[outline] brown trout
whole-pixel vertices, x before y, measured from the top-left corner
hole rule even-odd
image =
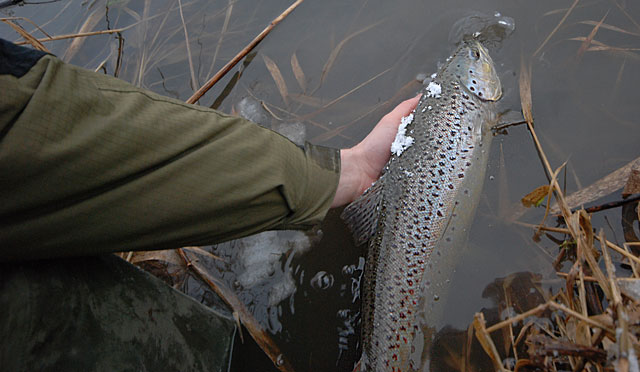
[[[445,292],[467,238],[483,184],[492,134],[491,127],[497,119],[495,103],[502,95],[502,88],[492,60],[486,48],[474,39],[462,43],[425,89],[417,107],[411,116],[404,118],[393,146],[391,158],[378,181],[358,199],[344,210],[342,217],[352,230],[358,243],[370,242],[365,271],[362,307],[362,336],[363,352],[360,370],[404,372],[428,367],[428,354],[433,333],[423,330],[442,325],[444,302],[438,300]]]

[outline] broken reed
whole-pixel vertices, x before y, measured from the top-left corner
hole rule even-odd
[[[543,303],[529,310],[487,327],[483,313],[476,313],[472,324],[475,336],[497,371],[548,370],[552,371],[565,370],[581,371],[586,368],[592,370],[636,371],[638,367],[637,355],[640,351],[640,329],[634,326],[640,323],[640,291],[635,292],[628,287],[640,286],[638,266],[640,260],[629,251],[630,243],[620,247],[606,239],[602,230],[596,235],[591,222],[591,215],[583,209],[571,211],[556,177],[564,165],[553,171],[535,132],[532,111],[531,82],[531,64],[522,57],[519,83],[522,112],[550,184],[539,188],[523,199],[523,204],[534,206],[536,200],[548,200],[542,224],[532,226],[535,230],[534,239],[538,239],[543,230],[565,234],[564,242],[554,264],[558,266],[567,259],[566,250],[571,249],[574,259],[567,272],[558,273],[565,285]],[[606,13],[599,22],[592,22],[594,28],[588,36],[574,39],[582,42],[578,54],[578,59],[587,51],[596,50],[603,47],[593,39],[597,31],[604,23]],[[544,222],[549,214],[552,193],[567,228],[545,227]],[[615,251],[632,270],[631,277],[618,279],[610,251]],[[579,2],[575,0],[555,28],[531,56],[538,54],[561,26]],[[505,355],[500,354],[493,338],[498,330],[502,331]],[[518,355],[517,348],[524,342],[527,347],[527,356]],[[546,318],[549,322],[540,325],[535,318]],[[514,335],[514,327],[522,321],[518,333]],[[513,365],[504,365],[510,356],[514,361]],[[507,309],[513,304],[507,299]]]

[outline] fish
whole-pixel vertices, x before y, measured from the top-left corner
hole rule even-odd
[[[362,356],[358,364],[360,371],[384,371],[403,372],[425,368],[429,361],[429,347],[434,335],[428,331],[443,321],[443,301],[438,301],[445,293],[467,240],[484,181],[492,135],[491,127],[497,123],[497,102],[502,96],[502,87],[493,61],[488,51],[477,39],[464,40],[423,90],[421,99],[413,113],[403,119],[392,147],[392,154],[379,179],[360,197],[345,208],[341,216],[353,233],[357,244],[369,242],[366,261],[362,298]]]

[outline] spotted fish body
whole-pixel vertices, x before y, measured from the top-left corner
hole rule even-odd
[[[410,123],[406,126],[405,135],[413,138],[413,143],[400,154],[393,155],[379,180],[360,198],[346,208],[343,217],[359,242],[370,241],[365,273],[362,312],[363,356],[361,362],[361,371],[412,371],[428,363],[428,352],[431,336],[424,333],[425,326],[435,327],[442,319],[443,301],[439,301],[455,268],[478,202],[484,178],[491,136],[490,126],[496,122],[495,103],[502,95],[501,86],[492,61],[486,49],[476,41],[464,41],[433,80],[442,90],[436,95],[433,89],[426,88]]]

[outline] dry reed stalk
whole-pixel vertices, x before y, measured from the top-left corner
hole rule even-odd
[[[640,31],[640,25],[628,12],[623,6],[619,4],[617,0],[611,0],[618,8],[626,17],[629,20],[634,24],[639,31]]]
[[[539,232],[548,231],[568,234],[576,243],[576,260],[569,273],[557,273],[566,280],[566,288],[562,290],[552,299],[525,312],[485,328],[477,315],[473,322],[476,329],[476,336],[493,362],[496,369],[503,368],[494,361],[501,359],[489,343],[488,334],[500,330],[512,330],[512,325],[534,315],[538,315],[547,310],[556,310],[553,314],[555,333],[545,328],[539,329],[549,335],[536,338],[544,347],[560,347],[560,354],[548,355],[544,357],[544,368],[556,371],[556,363],[568,363],[574,371],[579,371],[591,365],[599,371],[603,370],[604,341],[608,339],[616,339],[617,329],[620,332],[617,345],[619,358],[616,363],[619,370],[628,370],[631,362],[628,357],[633,344],[637,342],[629,327],[629,318],[619,285],[621,279],[616,278],[612,259],[609,253],[609,249],[616,251],[631,262],[636,279],[635,263],[640,263],[640,259],[630,253],[626,243],[625,250],[606,240],[602,232],[596,236],[593,231],[589,214],[583,210],[573,212],[569,209],[557,177],[562,166],[553,172],[534,130],[531,100],[531,70],[522,58],[521,64],[520,87],[521,103],[524,116],[546,173],[550,176],[548,194],[549,202],[551,191],[555,194],[561,214],[566,222],[566,228],[547,227],[542,223],[535,225],[516,222],[521,225],[533,228]],[[608,311],[596,316],[589,316],[587,309],[602,301],[594,290],[596,284],[603,292],[609,306]],[[511,334],[513,347],[524,339],[527,332],[530,341],[534,339],[531,325],[523,325],[514,342]],[[515,368],[532,365],[542,369],[539,358],[537,362],[525,359],[518,359]],[[601,255],[593,246],[596,240],[600,241]],[[606,273],[600,268],[599,261],[600,256],[604,262]],[[551,349],[529,350],[535,353]],[[549,211],[549,203],[545,211],[545,220]],[[544,345],[554,339],[556,344]],[[559,317],[558,311],[565,315]],[[560,338],[570,340],[561,342]],[[565,358],[562,362],[557,356]],[[612,310],[615,318],[610,317]],[[587,270],[593,274],[587,276]]]
[[[534,57],[538,54],[551,38],[559,29],[566,20],[571,13],[578,4],[580,0],[574,0],[573,4],[571,6],[565,13],[563,17],[560,21],[552,31],[546,38],[543,42],[533,54],[533,58]]]
[[[341,134],[344,131],[368,116],[375,116],[377,121],[382,116],[387,113],[390,107],[394,104],[396,104],[403,100],[408,95],[414,93],[422,87],[422,83],[415,79],[412,79],[396,92],[394,96],[383,102],[378,103],[370,108],[362,114],[345,124],[315,137],[310,140],[313,142],[321,142],[326,141],[338,136],[345,138],[348,138]]]
[[[182,0],[178,0],[179,12],[185,37],[185,43],[186,47],[189,66],[191,77],[191,86],[193,90],[198,86],[198,82],[196,78],[192,58],[188,33],[183,13]]]
[[[486,322],[482,313],[476,313],[474,317],[473,325],[475,332],[476,339],[478,340],[482,347],[492,360],[494,367],[496,371],[506,372],[507,370],[502,366],[502,361],[494,343],[489,334],[490,333],[486,327]]]
[[[233,7],[236,0],[229,0],[226,12],[225,13],[225,19],[217,43],[212,60],[210,69],[207,75],[208,77],[212,73],[220,49],[227,31],[232,12],[233,12]]]
[[[589,47],[591,43],[597,32],[604,22],[604,21],[609,13],[609,11],[606,12],[606,13],[600,21],[594,27],[590,33],[584,41],[580,47],[577,54],[577,59],[580,60],[584,53]]]
[[[11,27],[19,34],[24,38],[26,42],[33,46],[36,49],[47,53],[51,53],[43,44],[25,30],[19,25],[10,20],[6,19],[0,19],[2,21],[7,24]]]
[[[598,27],[608,30],[624,34],[635,36],[640,36],[640,33],[629,31],[613,25],[605,23],[603,23]],[[578,24],[582,24],[594,26],[598,25],[601,22],[593,21],[579,21]]]
[[[640,156],[620,168],[610,173],[592,184],[577,191],[565,197],[565,201],[570,208],[574,208],[580,205],[582,205],[603,197],[610,194],[619,189],[623,188],[633,169],[640,168]],[[552,214],[559,213],[559,207],[555,203],[551,209]]]
[[[50,39],[51,37],[44,29],[28,18],[24,17],[6,17],[4,18],[0,18],[0,21],[13,21],[22,20],[27,22],[34,26],[34,27]]]
[[[634,263],[640,265],[640,258],[639,258],[628,251],[607,240],[605,242],[607,247],[608,247],[630,260]],[[572,232],[569,229],[565,228],[552,227],[535,225],[516,221],[515,223],[519,225],[532,228],[536,228],[540,227],[541,230],[545,231],[569,234]],[[601,238],[598,236],[593,236],[597,241]],[[627,243],[624,245],[636,245],[631,243]]]
[[[338,44],[331,52],[328,58],[323,67],[322,71],[319,86],[323,83],[326,76],[330,70],[334,63],[337,57],[343,48],[350,40],[359,35],[377,26],[385,21],[385,18],[375,23],[367,26],[347,36],[342,40]]]
[[[53,36],[46,38],[36,39],[41,43],[60,40],[76,38],[81,38],[90,36],[110,34],[122,32],[134,27],[137,23],[126,27],[110,30],[105,30],[88,32],[69,34]],[[16,45],[23,45],[28,42],[17,42]]]
[[[103,16],[102,7],[93,11],[88,17],[80,28],[79,33],[91,32],[97,25]],[[85,40],[84,38],[74,38],[73,40],[61,58],[63,61],[68,62],[73,58],[83,44]]]
[[[305,75],[300,65],[299,61],[295,52],[292,55],[291,60],[291,64],[292,70],[297,81],[303,93],[306,93],[307,86],[306,85],[306,80]]]
[[[285,82],[282,74],[275,62],[265,55],[263,55],[263,60],[275,83],[282,98],[285,105],[289,106],[288,99],[288,89]]]
[[[185,263],[188,269],[190,269],[227,303],[234,311],[251,336],[279,370],[285,372],[293,372],[294,370],[290,363],[267,333],[258,322],[251,314],[242,301],[237,297],[233,291],[228,288],[221,282],[207,273],[205,268],[200,265],[196,260],[191,260],[187,255],[183,249],[177,249],[178,253]]]
[[[241,51],[230,61],[224,66],[208,81],[185,102],[194,104],[218,81],[252,50],[269,34],[271,30],[292,12],[297,7],[304,1],[302,0],[297,0],[277,17],[258,35]]]
[[[302,116],[302,120],[306,120],[317,115],[353,93],[390,71],[393,68],[391,67],[377,74],[366,81],[353,88],[347,92],[329,102],[322,107],[320,109],[306,115]]]

